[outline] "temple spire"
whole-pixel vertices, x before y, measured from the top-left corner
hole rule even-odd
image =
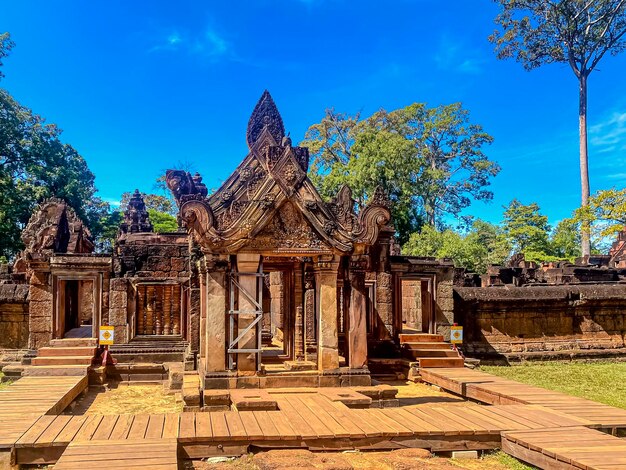
[[[266,126],[276,143],[280,143],[285,135],[285,131],[283,122],[279,112],[269,92],[265,90],[255,107],[249,120],[246,136],[249,148],[252,148],[260,136],[262,131]]]

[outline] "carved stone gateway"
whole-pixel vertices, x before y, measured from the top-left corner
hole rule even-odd
[[[350,270],[351,258],[366,259],[372,246],[382,237],[388,240],[393,234],[388,203],[380,190],[376,191],[369,204],[357,212],[349,187],[343,187],[332,201],[324,202],[308,177],[309,153],[308,148],[293,146],[272,97],[265,91],[253,111],[249,121],[246,136],[249,152],[240,165],[215,193],[209,195],[199,176],[176,170],[167,170],[166,181],[178,204],[180,220],[207,257],[222,256],[231,257],[227,270],[242,269],[241,256],[260,255],[264,261],[260,265],[270,273],[272,279],[281,279],[281,299],[273,298],[279,293],[273,288],[267,289],[272,297],[266,304],[271,306],[272,314],[265,317],[275,322],[280,317],[280,325],[265,326],[265,331],[272,331],[273,338],[267,348],[257,353],[257,363],[284,361],[291,368],[317,367],[321,375],[315,384],[340,385],[340,377],[355,369],[365,370],[368,383],[365,293],[363,267],[354,279],[353,308],[342,305],[350,300],[337,287],[340,274],[348,289],[350,283],[344,270]],[[228,296],[228,287],[221,278],[213,276],[207,262],[207,275],[221,283],[209,290],[211,297],[203,304],[211,307],[205,312],[207,328],[223,330],[226,300],[217,302],[216,295]],[[239,354],[235,370],[222,372],[233,374],[248,386],[260,384],[249,376],[254,370],[252,358]],[[208,361],[206,386],[222,386],[224,382],[215,366],[226,362],[222,358]],[[338,323],[349,313],[350,340],[341,352]],[[238,304],[228,308],[237,311],[250,307],[254,286],[250,284],[247,296],[239,293]],[[260,335],[260,327],[246,332],[246,345],[262,344],[248,334]],[[244,320],[239,322],[240,330],[249,324]],[[228,386],[245,386],[240,382]],[[376,252],[377,261],[381,252],[379,248]],[[227,345],[235,338],[226,338]],[[385,263],[377,263],[385,270]],[[211,340],[207,335],[207,349]],[[222,344],[216,351],[224,351]]]

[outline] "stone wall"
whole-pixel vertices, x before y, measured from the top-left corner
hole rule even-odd
[[[454,287],[454,309],[455,321],[464,327],[464,350],[468,356],[495,361],[545,360],[549,359],[590,358],[613,357],[626,354],[626,284],[579,285],[522,287],[494,287],[488,288]]]
[[[28,347],[28,328],[29,316],[28,293],[29,285],[3,284],[0,287],[0,349],[20,349]]]

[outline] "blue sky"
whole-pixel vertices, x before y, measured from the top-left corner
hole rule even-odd
[[[380,108],[394,109],[421,101],[433,106],[460,101],[496,140],[485,152],[503,167],[493,182],[494,202],[476,203],[466,212],[494,222],[501,220],[502,207],[515,197],[526,203],[537,201],[553,223],[569,215],[579,203],[577,81],[567,65],[551,65],[528,73],[514,61],[497,61],[486,38],[494,28],[493,19],[497,11],[491,0],[259,0],[189,1],[124,0],[90,1],[6,0],[0,11],[0,31],[9,31],[17,45],[3,67],[6,77],[0,84],[24,104],[64,129],[63,138],[84,156],[95,175],[100,196],[109,201],[118,201],[121,193],[137,188],[148,193],[162,170],[190,161],[209,187],[217,187],[246,155],[245,128],[255,103],[266,87],[272,94],[295,143],[300,141],[308,127],[322,118],[325,108],[369,114]],[[592,190],[624,185],[626,178],[626,53],[616,57],[606,57],[590,78],[590,166]]]

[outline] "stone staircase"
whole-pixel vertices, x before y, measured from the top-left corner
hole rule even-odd
[[[31,365],[25,368],[22,375],[27,376],[75,376],[87,374],[88,368],[93,364],[97,349],[97,339],[93,338],[66,338],[60,339],[52,340],[49,347],[40,348],[36,357],[31,360]]]
[[[442,335],[421,333],[412,333],[410,334],[400,334],[399,339],[403,357],[417,363],[419,368],[445,368],[464,367],[464,358],[453,348],[452,344],[445,342]]]

